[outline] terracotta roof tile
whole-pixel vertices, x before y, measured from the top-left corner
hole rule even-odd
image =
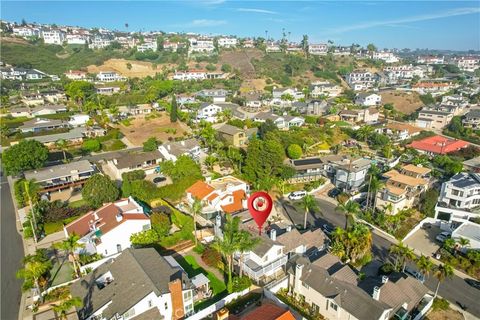
[[[447,154],[458,150],[464,148],[468,146],[468,142],[461,140],[451,139],[437,135],[420,140],[412,142],[408,147],[437,154]]]
[[[215,191],[215,189],[203,181],[199,180],[196,182],[190,187],[185,191],[193,196],[201,200],[211,193],[211,192]]]
[[[234,200],[232,204],[227,204],[229,205],[222,206],[223,211],[227,213],[232,213],[243,209],[243,205],[242,200],[246,198],[246,193],[242,190],[237,190],[232,193]]]

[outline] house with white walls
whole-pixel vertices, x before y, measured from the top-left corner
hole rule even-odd
[[[328,44],[321,43],[317,44],[313,44],[313,43],[308,45],[308,50],[309,54],[314,55],[326,55],[328,51]]]
[[[150,218],[144,211],[143,207],[131,197],[105,204],[98,209],[89,212],[70,223],[64,226],[64,232],[66,237],[76,233],[80,238],[78,242],[84,246],[79,251],[79,253],[94,254],[96,253],[105,256],[109,256],[121,252],[125,249],[131,247],[130,237],[134,234],[151,228]]]
[[[146,152],[141,152],[121,153],[116,157],[110,160],[107,160],[107,164],[111,170],[110,170],[113,174],[113,178],[118,180],[122,180],[122,174],[136,170],[143,170],[146,175],[155,173],[159,169],[159,165],[164,159],[163,155],[157,150]]]
[[[217,40],[218,42],[218,46],[222,48],[231,48],[236,47],[238,43],[238,39],[233,37],[221,37]]]
[[[382,97],[380,95],[373,93],[361,93],[357,95],[355,100],[355,104],[363,106],[368,106],[368,107],[372,106],[376,106],[381,104]]]
[[[346,81],[349,85],[354,91],[359,91],[371,89],[374,86],[376,81],[375,76],[372,72],[365,70],[357,70],[350,73],[346,76]]]
[[[40,29],[32,27],[26,26],[18,26],[20,27],[16,27],[12,28],[12,30],[14,35],[17,36],[25,38],[34,37],[39,37],[41,36],[41,32]]]
[[[126,78],[122,76],[116,72],[112,71],[102,71],[98,73],[96,77],[98,81],[103,82],[107,82],[124,81],[125,79]]]
[[[287,116],[280,116],[266,112],[260,112],[254,116],[253,120],[256,122],[260,122],[262,123],[268,121],[266,120],[270,120],[278,127],[276,128],[287,130],[293,127],[300,127],[304,125],[305,121],[304,117],[285,115]]]
[[[223,111],[223,109],[220,105],[213,103],[202,103],[199,108],[197,112],[197,115],[195,121],[197,122],[204,121],[208,122],[213,123],[217,122],[217,118],[219,114]]]
[[[66,33],[60,30],[46,30],[42,31],[41,36],[43,39],[45,44],[51,44],[62,45],[63,43],[66,39]]]
[[[198,37],[200,38],[192,38],[188,39],[189,43],[189,47],[188,50],[189,54],[192,53],[212,53],[215,49],[214,43],[212,39],[208,38],[202,38]]]
[[[220,212],[231,214],[247,209],[247,204],[246,199],[249,192],[249,185],[245,182],[232,176],[226,176],[204,182],[204,181],[199,180],[186,190],[186,202],[191,206],[196,199],[202,202],[202,215],[209,219],[216,216]]]
[[[71,296],[78,297],[83,301],[88,301],[88,304],[84,303],[76,309],[78,318],[87,320],[108,319],[159,319],[172,320],[183,319],[193,314],[194,297],[196,289],[194,283],[188,277],[185,271],[178,265],[171,265],[166,257],[161,256],[154,248],[148,248],[134,249],[130,248],[125,250],[119,255],[105,262],[75,282],[70,285]]]
[[[179,141],[167,142],[159,146],[158,149],[159,151],[165,159],[165,160],[169,160],[175,162],[179,157],[183,155],[188,156],[197,161],[201,153],[201,148],[199,142],[195,139],[190,139]]]

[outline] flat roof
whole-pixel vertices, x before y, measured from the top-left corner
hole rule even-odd
[[[87,160],[83,160],[74,162],[47,167],[36,170],[29,171],[24,173],[26,179],[29,180],[33,179],[39,182],[69,176],[73,174],[77,174],[94,171],[92,164]]]

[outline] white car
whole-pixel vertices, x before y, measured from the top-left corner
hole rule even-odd
[[[295,191],[289,194],[289,196],[288,196],[290,200],[299,200],[306,196],[307,194],[308,193],[304,190],[300,190],[302,191]]]
[[[442,232],[436,236],[436,240],[443,243],[447,239],[451,237],[451,233],[449,232],[445,231],[443,232]]]

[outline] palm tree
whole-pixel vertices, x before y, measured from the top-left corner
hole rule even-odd
[[[79,263],[77,260],[76,254],[75,252],[76,250],[84,247],[85,246],[77,241],[81,238],[79,236],[74,233],[62,242],[56,244],[57,248],[66,251],[68,254],[72,259],[72,263],[75,273],[79,278],[80,274],[80,268]]]
[[[190,207],[189,210],[192,215],[193,219],[194,230],[195,240],[195,246],[197,246],[197,235],[196,218],[198,214],[201,214],[203,207],[202,203],[201,202],[198,198],[195,197],[193,202]]]
[[[435,299],[437,295],[441,281],[442,283],[446,278],[450,278],[453,277],[454,271],[453,267],[450,264],[446,263],[438,266],[437,269],[434,274],[438,281],[434,296]]]
[[[72,297],[70,298],[52,306],[52,308],[56,315],[57,316],[62,320],[67,319],[67,312],[73,307],[80,307],[83,305],[82,300],[78,297]]]
[[[244,253],[250,251],[260,242],[260,238],[256,237],[252,237],[251,233],[247,231],[241,231],[239,235],[238,244],[238,250],[240,253],[239,270],[239,274],[241,278],[243,275],[243,263]]]
[[[403,261],[403,265],[402,272],[404,272],[408,261],[414,261],[415,257],[416,257],[414,252],[413,249],[407,246],[405,246],[405,248],[402,254]]]
[[[336,208],[336,210],[344,213],[346,217],[345,226],[345,230],[347,229],[349,224],[351,225],[353,221],[354,217],[359,211],[359,205],[357,202],[353,201],[347,201],[347,202],[343,204],[339,204]]]
[[[444,241],[443,246],[446,250],[450,251],[454,248],[455,244],[455,240],[453,238],[449,238]]]
[[[35,255],[29,255],[25,256],[23,260],[24,268],[18,270],[16,274],[17,278],[23,278],[25,281],[23,288],[25,290],[31,289],[33,284],[37,291],[40,297],[40,300],[42,300],[42,291],[41,286],[39,281],[41,277],[51,269],[52,265],[49,259],[41,252],[36,251]]]
[[[405,252],[406,248],[406,246],[400,241],[399,243],[391,245],[391,246],[389,249],[389,253],[395,256],[395,265],[394,263],[395,270],[398,270],[398,263],[400,259],[401,264],[399,265],[403,265],[403,253]]]
[[[23,193],[24,198],[28,198],[29,206],[31,211],[31,217],[30,222],[32,230],[34,241],[36,243],[38,239],[36,233],[37,224],[36,221],[36,212],[34,209],[34,202],[36,203],[38,197],[38,193],[39,187],[34,180],[25,180],[24,183],[24,190],[23,188],[24,195]]]
[[[232,275],[233,263],[233,254],[238,251],[239,235],[239,226],[240,220],[238,216],[233,218],[229,215],[227,215],[227,220],[224,226],[223,235],[222,239],[217,237],[213,245],[216,250],[221,253],[224,258],[227,262],[227,271],[228,279],[227,288],[229,292],[233,291]]]
[[[356,138],[365,142],[366,142],[368,138],[373,132],[374,131],[373,127],[369,126],[370,125],[365,125],[358,129],[355,133]]]
[[[463,237],[460,237],[458,241],[458,243],[462,248],[466,248],[470,246],[470,240]]]
[[[68,146],[68,142],[64,139],[60,139],[56,141],[55,144],[56,147],[63,152],[64,163],[65,161],[66,163],[66,154],[65,150],[66,150]]]
[[[383,183],[381,181],[380,182],[376,176],[371,175],[367,194],[367,208],[368,208],[371,203],[372,207],[372,208],[376,208],[376,204],[377,192],[383,187]],[[370,199],[373,195],[372,204],[371,202],[370,204]]]
[[[417,268],[425,275],[428,276],[433,269],[434,265],[432,261],[429,257],[422,255],[421,256],[421,257],[417,259],[416,264]]]
[[[307,194],[302,200],[302,207],[305,211],[304,218],[304,223],[303,228],[306,229],[307,225],[307,217],[309,212],[317,208],[318,208],[318,206],[316,202],[314,197],[311,194]]]

